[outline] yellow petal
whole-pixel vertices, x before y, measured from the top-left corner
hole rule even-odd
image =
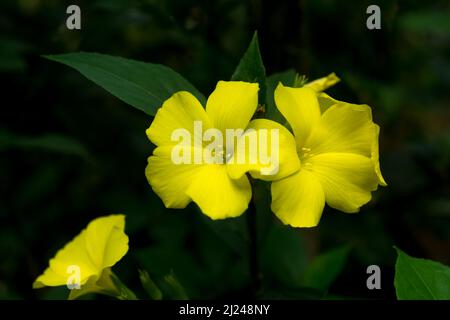
[[[370,107],[366,105],[359,105],[344,103],[339,103],[332,106],[325,111],[316,127],[314,127],[312,132],[305,144],[311,154],[318,154],[332,152],[355,153],[371,158],[372,146],[375,134]]]
[[[40,288],[44,286],[55,286],[66,285],[71,276],[77,274],[80,278],[74,282],[83,285],[91,278],[98,278],[105,266],[112,266],[124,256],[128,249],[128,238],[124,232],[124,215],[112,215],[95,219],[77,236],[62,249],[58,251],[55,257],[50,260],[49,266],[42,275],[37,278],[33,285],[33,288]]]
[[[258,97],[259,85],[256,83],[250,83],[238,81],[219,81],[215,89],[209,97],[207,102],[206,111],[212,122],[213,127],[219,129],[225,134],[225,129],[245,129],[256,110],[258,101]]]
[[[300,162],[296,150],[296,145],[295,140],[291,133],[283,126],[276,122],[265,119],[257,119],[251,121],[245,133],[239,139],[237,145],[244,142],[245,144],[245,149],[237,149],[227,164],[228,173],[234,179],[238,179],[248,172],[255,178],[270,181],[281,179],[299,170],[300,166]],[[255,143],[253,146],[250,142],[250,139],[254,139]]]
[[[275,91],[274,95],[277,108],[289,123],[293,130],[298,147],[303,147],[304,143],[308,137],[312,129],[320,120],[320,110],[319,105],[315,91],[309,88],[301,87],[303,88],[295,88],[285,87],[280,82]]]
[[[379,162],[379,138],[380,128],[379,126],[375,124],[375,133],[372,146],[372,150],[371,154],[372,160],[374,164],[375,170],[376,173],[378,178],[379,184],[383,186],[387,186],[387,184],[382,175]]]
[[[335,73],[331,73],[325,77],[320,78],[308,83],[303,86],[308,87],[318,92],[323,91],[339,82],[340,80],[336,75]]]
[[[326,153],[308,158],[309,165],[305,166],[319,179],[324,191],[327,204],[332,207],[339,210],[350,213],[358,212],[360,207],[370,201],[371,197],[371,192],[377,188],[378,182],[371,159],[361,155],[346,153]]]
[[[193,164],[194,150],[198,150],[202,153],[202,149],[198,148],[190,148],[191,152],[191,163],[185,164],[175,164],[172,159],[173,145],[155,148],[153,155],[148,158],[148,164],[145,172],[147,179],[153,190],[162,200],[164,204],[167,208],[184,208],[191,202],[191,198],[186,193],[186,191],[198,173],[202,164]]]
[[[79,274],[79,277],[72,278],[75,280],[69,282],[82,285],[86,283],[90,277],[98,275],[101,271],[91,260],[85,246],[86,229],[79,234],[73,240],[64,246],[64,248],[58,251],[55,257],[50,260],[49,267],[45,270],[43,274],[38,277],[33,284],[33,288],[41,288],[45,286],[57,286],[66,285],[71,275]]]
[[[247,209],[251,196],[251,187],[247,177],[243,176],[238,179],[232,179],[228,176],[226,165],[213,164],[209,165],[203,165],[193,178],[192,184],[188,188],[186,192],[199,207],[203,213],[214,219],[221,219],[239,216]]]
[[[128,252],[128,236],[124,233],[125,225],[125,215],[110,215],[110,216],[98,218],[90,222],[86,230],[85,243],[88,252],[91,259],[98,268],[103,269],[114,265]]]
[[[194,121],[200,121],[202,125],[202,129],[205,130],[211,127],[210,122],[205,110],[200,103],[191,93],[185,91],[181,91],[176,93],[163,103],[162,107],[158,109],[155,117],[151,125],[146,131],[147,135],[151,142],[158,146],[177,144],[177,141],[172,141],[172,135],[176,129],[186,129],[190,133],[192,138],[196,138],[195,143],[199,143],[200,146],[202,135],[194,135]]]
[[[301,170],[286,178],[273,182],[271,187],[272,197],[272,202],[271,207],[276,216],[285,224],[295,227],[313,227],[318,225],[325,203],[325,199],[323,190],[319,181],[313,174],[306,170]]]
[[[80,289],[74,289],[70,290],[69,298],[67,299],[72,300],[77,299],[82,296],[91,293],[99,293],[111,296],[117,297],[120,293],[113,282],[111,278],[112,274],[113,274],[110,268],[105,268],[99,277],[92,277],[83,285],[82,285]]]
[[[333,98],[327,94],[323,92],[319,92],[317,95],[320,108],[322,114],[330,107],[338,103],[344,103],[341,101],[337,100]]]

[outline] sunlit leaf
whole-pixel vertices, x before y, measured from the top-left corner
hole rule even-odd
[[[435,261],[411,257],[398,248],[396,248],[398,254],[395,271],[395,286],[398,300],[446,300],[450,299],[450,267],[444,265]]]

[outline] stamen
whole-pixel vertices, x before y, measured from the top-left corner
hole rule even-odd
[[[312,148],[302,147],[300,152],[298,153],[301,158],[307,158],[313,156],[313,155],[314,154],[310,153],[311,149]]]

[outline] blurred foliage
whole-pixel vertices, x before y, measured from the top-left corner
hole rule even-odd
[[[0,121],[0,298],[11,299],[22,298],[59,299],[67,297],[67,288],[32,290],[31,284],[57,250],[94,218],[105,214],[121,212],[127,215],[127,232],[130,236],[130,251],[114,270],[130,288],[141,288],[137,295],[146,297],[137,269],[146,270],[154,283],[174,298],[182,295],[190,298],[247,297],[254,293],[254,284],[259,282],[258,296],[269,298],[395,298],[394,280],[395,244],[412,255],[450,264],[450,4],[446,1],[393,0],[377,1],[382,13],[382,30],[366,29],[366,9],[373,1],[352,2],[352,7],[330,0],[309,0],[280,2],[224,0],[215,1],[99,0],[72,1],[44,0],[3,0],[0,5],[0,71],[2,75],[2,103]],[[328,91],[341,100],[372,105],[375,121],[381,125],[380,149],[381,166],[389,186],[376,191],[371,202],[356,215],[348,215],[326,208],[319,228],[297,230],[282,226],[263,201],[269,192],[265,183],[257,184],[256,202],[258,230],[259,273],[255,282],[249,268],[249,239],[246,215],[232,220],[212,222],[193,205],[182,211],[168,210],[151,190],[144,176],[146,161],[153,147],[144,134],[152,118],[132,108],[72,70],[44,59],[42,55],[83,51],[104,53],[169,66],[182,75],[207,96],[220,79],[230,79],[256,29],[267,76],[292,69],[313,79],[334,71],[343,81]],[[82,30],[68,31],[65,25],[67,5],[79,3],[82,13]],[[383,290],[368,291],[366,287],[366,267],[371,264],[381,265]],[[294,73],[287,72],[268,79],[288,81]],[[267,94],[267,107],[274,103]]]

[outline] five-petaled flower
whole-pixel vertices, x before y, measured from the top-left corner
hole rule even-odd
[[[378,149],[379,126],[372,121],[371,107],[364,105],[357,105],[335,100],[321,91],[339,81],[333,74],[328,77],[317,80],[300,88],[285,87],[280,83],[275,91],[275,101],[278,109],[291,126],[295,137],[298,157],[301,164],[299,170],[290,176],[272,183],[272,211],[286,224],[296,227],[312,227],[318,224],[326,201],[329,206],[347,213],[358,212],[360,207],[371,200],[371,191],[376,190],[378,185],[387,185],[380,172]]]
[[[115,265],[128,251],[128,236],[124,233],[125,221],[125,215],[109,215],[111,216],[101,217],[91,221],[85,229],[63,248],[57,252],[56,256],[50,260],[48,268],[37,278],[33,284],[33,288],[37,289],[46,286],[54,286],[73,285],[74,287],[69,294],[71,299],[76,298],[86,293],[95,292],[118,296],[122,294],[121,289],[117,285],[118,280],[111,271],[111,267]],[[77,273],[75,278],[71,277],[73,272]]]
[[[152,188],[168,208],[184,208],[193,200],[204,213],[213,219],[220,219],[239,216],[246,210],[252,194],[250,182],[245,173],[249,172],[252,176],[266,180],[276,180],[291,174],[299,169],[300,165],[295,149],[295,141],[291,133],[283,126],[273,121],[265,119],[251,120],[258,106],[258,84],[238,81],[220,81],[206,102],[206,110],[193,95],[184,91],[176,93],[162,104],[147,132],[148,137],[157,147],[149,158],[145,174]],[[181,128],[191,132],[195,142],[188,147],[200,149],[201,154],[207,146],[194,132],[194,124],[201,122],[203,129],[219,129],[225,137],[228,129],[240,129],[245,132],[224,145],[222,154],[224,158],[221,163],[173,163],[172,152],[177,143],[171,135]],[[239,144],[239,139],[245,139],[249,129],[253,131],[276,129],[279,134],[279,171],[270,175],[262,175],[260,169],[266,165],[259,161],[255,164],[248,161],[241,163],[234,161],[234,144]],[[190,156],[194,155],[198,150],[191,150]],[[251,156],[247,153],[243,158],[248,160]],[[266,144],[261,149],[270,149]],[[266,142],[270,144],[269,138]]]

